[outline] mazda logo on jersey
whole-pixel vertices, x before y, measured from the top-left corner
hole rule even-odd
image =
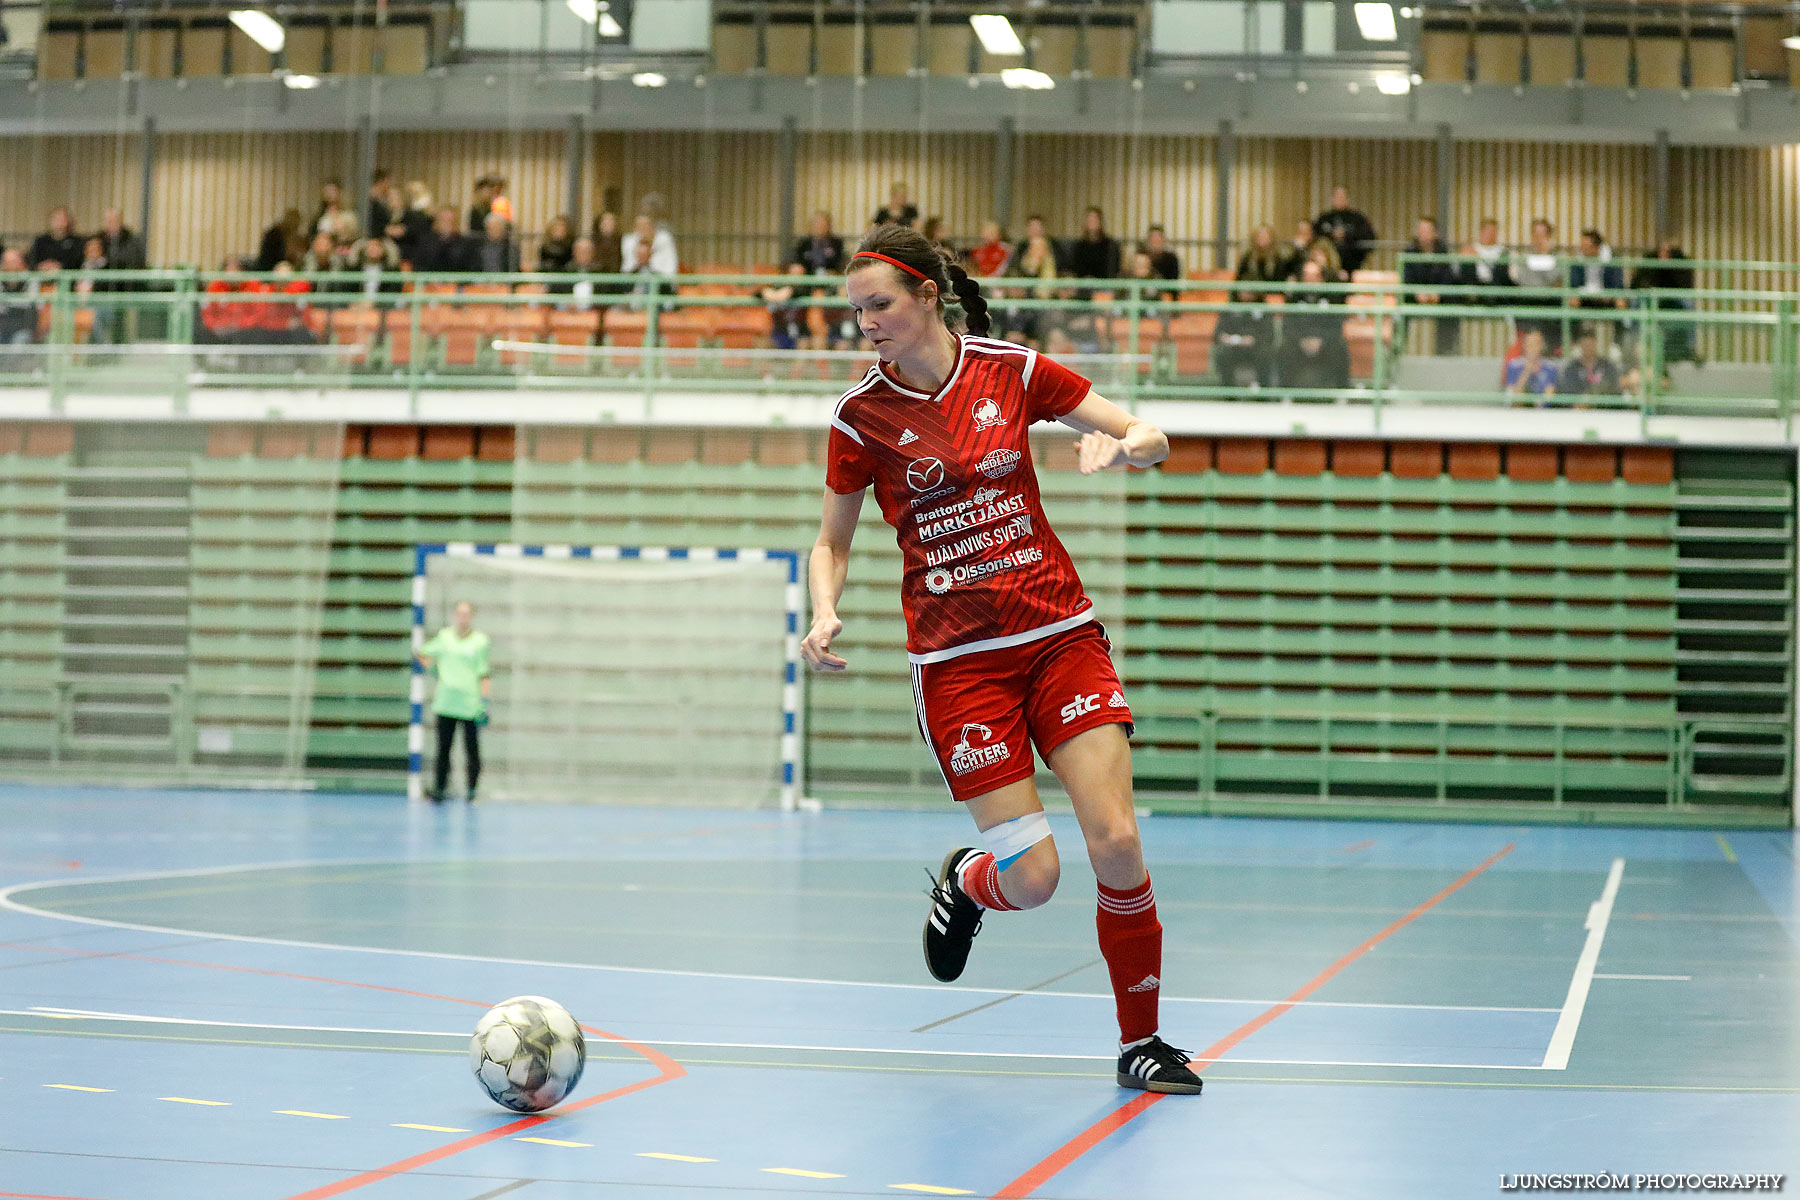
[[[944,481],[944,466],[938,458],[921,458],[913,461],[907,468],[907,482],[915,492],[923,492],[939,487]]]

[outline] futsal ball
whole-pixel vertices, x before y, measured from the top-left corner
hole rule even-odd
[[[518,1112],[540,1112],[553,1107],[564,1099],[579,1082],[585,1063],[585,1038],[570,1012],[552,1000],[531,995],[511,998],[489,1010],[478,1022],[471,1043],[471,1066],[478,1083],[498,1104]]]

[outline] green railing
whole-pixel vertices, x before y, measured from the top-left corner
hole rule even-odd
[[[408,393],[412,415],[432,391],[463,388],[638,393],[648,403],[666,392],[833,393],[874,360],[854,331],[837,276],[384,275],[372,281],[358,274],[220,275],[181,271],[149,272],[1,277],[0,308],[0,385],[48,388],[52,413],[74,392],[168,396],[179,413],[195,389],[277,387],[398,389]],[[1690,415],[1769,419],[1791,425],[1797,386],[1796,291],[1735,288],[1581,293],[1570,289],[1433,285],[1431,304],[1396,281],[1331,284],[1000,279],[986,281],[997,334],[1032,333],[1047,352],[1073,357],[1104,394],[1130,405],[1147,400],[1279,401],[1370,406],[1377,422],[1389,404],[1620,409],[1640,416]],[[1565,372],[1582,326],[1596,330],[1602,354],[1617,365],[1618,389],[1601,394],[1505,387],[1503,359],[1527,326],[1568,348],[1549,370]],[[827,348],[778,348],[762,288],[793,285],[796,295],[777,306],[799,316],[803,335],[828,325]],[[1695,269],[1800,275],[1800,266],[1701,262]],[[300,288],[306,291],[211,292],[208,286]]]

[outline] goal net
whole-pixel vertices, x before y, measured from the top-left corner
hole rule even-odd
[[[800,782],[798,655],[799,588],[797,555],[779,551],[451,544],[419,548],[413,600],[415,650],[452,621],[456,604],[472,604],[474,629],[488,636],[492,695],[480,736],[482,802],[506,801],[794,807]],[[433,679],[415,665],[409,792],[416,800],[432,776],[437,749],[432,712]],[[453,751],[453,785],[464,777],[461,737]]]

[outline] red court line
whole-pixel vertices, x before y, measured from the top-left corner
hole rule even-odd
[[[322,1200],[398,1175],[592,1106],[686,1076],[685,1068],[660,1051],[606,1031],[583,1025],[583,1031],[634,1051],[658,1069],[659,1074],[556,1109],[550,1113],[528,1116],[390,1164],[287,1198],[291,1200]],[[253,974],[381,991],[483,1008],[492,1007],[485,1002],[385,985],[267,969],[151,956],[5,944],[1,947],[93,958],[109,958]],[[83,1200],[79,1198],[47,1197],[41,1200]],[[0,1198],[15,1195],[0,1192]]]
[[[1236,1046],[1304,1000],[1371,949],[1439,904],[1511,852],[1517,843],[1510,843],[1331,964],[1293,993],[1214,1043],[1193,1059],[1196,1072],[1212,1064]],[[991,1200],[1024,1200],[1042,1185],[1112,1133],[1167,1096],[1156,1093],[1145,1093],[1122,1105],[1047,1156],[994,1194]]]

